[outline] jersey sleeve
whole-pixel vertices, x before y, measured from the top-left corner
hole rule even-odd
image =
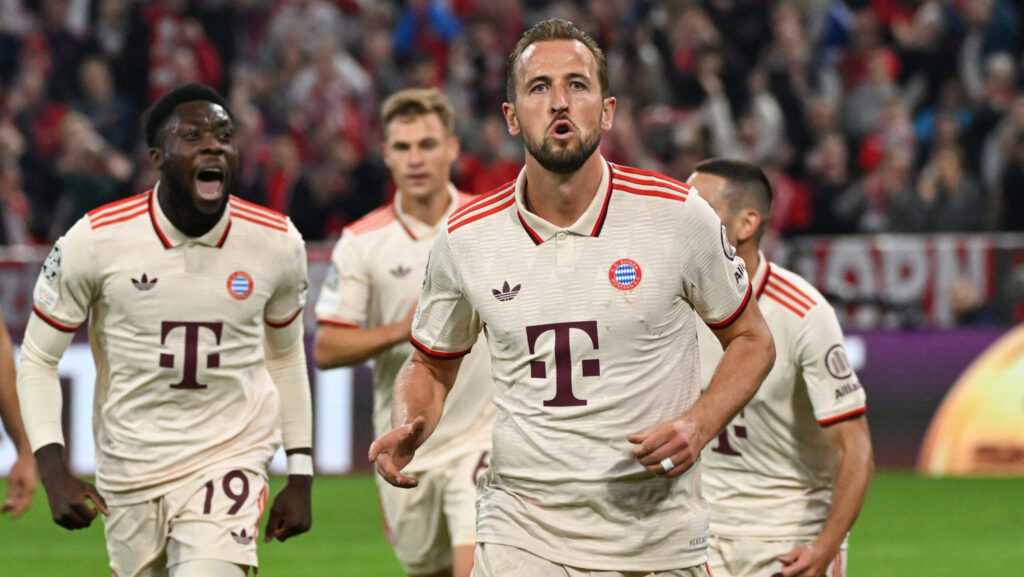
[[[52,327],[65,332],[74,332],[80,324],[86,320],[91,303],[97,293],[98,277],[89,226],[87,219],[82,219],[63,236],[57,240],[44,262],[36,282],[33,294],[33,312]]]
[[[724,227],[708,203],[697,195],[691,195],[683,221],[682,233],[685,237],[685,245],[690,254],[685,267],[683,292],[698,314],[711,329],[724,328],[733,322],[742,312],[749,302],[751,290],[743,259],[738,256],[726,238]]]
[[[367,320],[372,285],[370,272],[360,252],[355,236],[346,230],[332,252],[328,270],[315,309],[318,324],[359,327]]]
[[[449,235],[442,232],[434,243],[424,275],[424,281],[411,335],[412,344],[423,353],[434,357],[451,358],[463,356],[470,351],[483,327],[481,319],[465,295],[461,274],[452,249]]]
[[[304,308],[308,289],[307,270],[307,260],[304,243],[299,233],[289,221],[289,228],[287,239],[287,245],[281,253],[283,259],[281,265],[282,272],[277,286],[266,306],[264,315],[266,323],[273,327],[278,328],[287,326],[298,317]]]
[[[796,353],[816,419],[824,426],[861,415],[866,411],[866,395],[845,353],[843,334],[834,312],[828,304],[823,303],[810,310],[798,338]]]

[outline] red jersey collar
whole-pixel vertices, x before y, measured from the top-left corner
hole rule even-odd
[[[521,171],[515,185],[515,202],[520,222],[535,244],[541,244],[561,232],[566,232],[580,236],[598,237],[605,221],[612,192],[612,167],[602,158],[602,178],[596,194],[586,209],[574,224],[568,227],[558,227],[548,222],[526,209],[523,194],[526,182],[526,171],[525,166]]]
[[[165,248],[174,248],[185,244],[189,241],[211,247],[220,248],[226,240],[231,227],[230,207],[226,207],[222,216],[211,230],[199,237],[190,237],[177,229],[163,212],[157,198],[157,193],[160,183],[158,182],[150,192],[149,203],[149,212],[155,233]]]

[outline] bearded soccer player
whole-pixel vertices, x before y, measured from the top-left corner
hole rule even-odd
[[[0,509],[1,513],[10,513],[12,518],[17,518],[29,508],[36,486],[36,465],[24,427],[19,408],[19,402],[16,389],[16,375],[12,341],[0,312],[0,418],[17,452],[17,457],[8,474],[8,484],[7,495]]]
[[[475,576],[623,575],[634,572],[657,576],[706,576],[707,506],[700,495],[697,463],[702,449],[754,393],[774,360],[773,340],[751,296],[744,266],[723,249],[718,216],[689,186],[658,174],[608,163],[598,151],[602,133],[612,128],[616,101],[609,93],[607,63],[597,43],[569,22],[549,19],[528,30],[508,58],[505,118],[510,133],[524,140],[527,161],[518,179],[454,212],[433,246],[411,338],[418,350],[401,371],[396,388],[391,431],[376,440],[369,451],[381,476],[398,487],[415,486],[417,479],[403,470],[437,426],[462,358],[484,332],[493,367],[496,407],[491,468],[479,492]],[[696,318],[711,326],[727,352],[707,393],[700,395]]]
[[[322,370],[374,360],[374,430],[381,436],[390,429],[394,383],[400,368],[414,350],[408,339],[431,245],[453,212],[472,197],[458,192],[449,180],[451,166],[459,154],[459,144],[452,132],[453,111],[446,97],[436,89],[408,89],[390,96],[383,105],[382,120],[386,136],[382,154],[397,187],[396,200],[347,227],[333,252],[329,272],[316,307],[319,328],[314,342],[314,359]],[[472,568],[475,539],[475,501],[477,477],[486,467],[491,444],[491,426],[495,412],[489,358],[482,342],[479,348],[465,358],[458,379],[445,404],[445,419],[407,467],[421,481],[413,491],[391,486],[378,477],[378,492],[389,539],[406,572],[411,576],[468,577]]]
[[[841,329],[834,311],[818,291],[800,276],[767,260],[758,247],[771,211],[772,189],[760,168],[740,160],[712,159],[699,163],[687,182],[697,188],[721,218],[728,240],[751,272],[753,290],[775,339],[778,355],[776,363],[755,396],[721,434],[704,449],[704,492],[711,505],[710,565],[714,577],[844,577],[846,573],[846,537],[863,504],[873,470],[872,446],[865,414],[865,394],[845,355]],[[722,357],[722,349],[707,330],[699,333],[703,374],[711,375]]]
[[[307,290],[305,249],[301,237],[287,217],[229,196],[238,167],[233,118],[223,98],[211,88],[193,83],[171,90],[148,110],[145,122],[146,141],[161,178],[151,191],[92,210],[58,240],[43,267],[34,291],[34,313],[26,329],[18,388],[26,426],[55,522],[68,529],[88,528],[99,510],[103,515],[111,570],[116,576],[239,577],[256,567],[257,526],[267,498],[267,465],[282,441],[288,455],[288,483],[275,497],[263,538],[284,540],[308,529],[311,523],[311,405],[300,318]],[[97,487],[72,476],[64,461],[57,365],[78,326],[87,320],[97,371],[94,414]]]

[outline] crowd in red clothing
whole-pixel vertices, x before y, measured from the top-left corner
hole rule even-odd
[[[482,193],[515,177],[521,162],[521,145],[508,137],[499,108],[505,97],[505,57],[525,27],[545,17],[564,17],[591,33],[606,50],[618,108],[614,127],[601,146],[606,158],[685,179],[696,162],[708,156],[731,156],[760,163],[774,181],[777,199],[770,229],[774,235],[1009,230],[1024,230],[1024,68],[1021,26],[1024,3],[1005,0],[591,0],[484,2],[480,0],[10,0],[0,12],[0,244],[48,243],[90,208],[152,186],[154,179],[139,133],[139,114],[173,85],[199,80],[228,96],[239,124],[243,163],[239,195],[289,214],[308,240],[332,239],[345,225],[388,200],[392,186],[380,159],[379,105],[388,94],[407,86],[439,86],[453,99],[463,154],[453,174],[459,188]]]

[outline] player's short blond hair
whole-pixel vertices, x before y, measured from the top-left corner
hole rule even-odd
[[[506,62],[506,88],[508,102],[514,103],[516,95],[515,76],[518,66],[518,62],[524,51],[531,45],[538,42],[566,40],[571,41],[580,41],[593,55],[597,65],[598,77],[602,98],[608,95],[610,86],[608,66],[605,54],[594,39],[571,22],[561,19],[554,18],[538,23],[525,32],[509,55]]]
[[[452,134],[454,130],[453,121],[453,111],[449,100],[440,90],[433,88],[413,88],[399,91],[393,94],[384,101],[381,114],[382,122],[386,134],[388,125],[398,117],[415,117],[430,114],[437,114],[448,133]]]

